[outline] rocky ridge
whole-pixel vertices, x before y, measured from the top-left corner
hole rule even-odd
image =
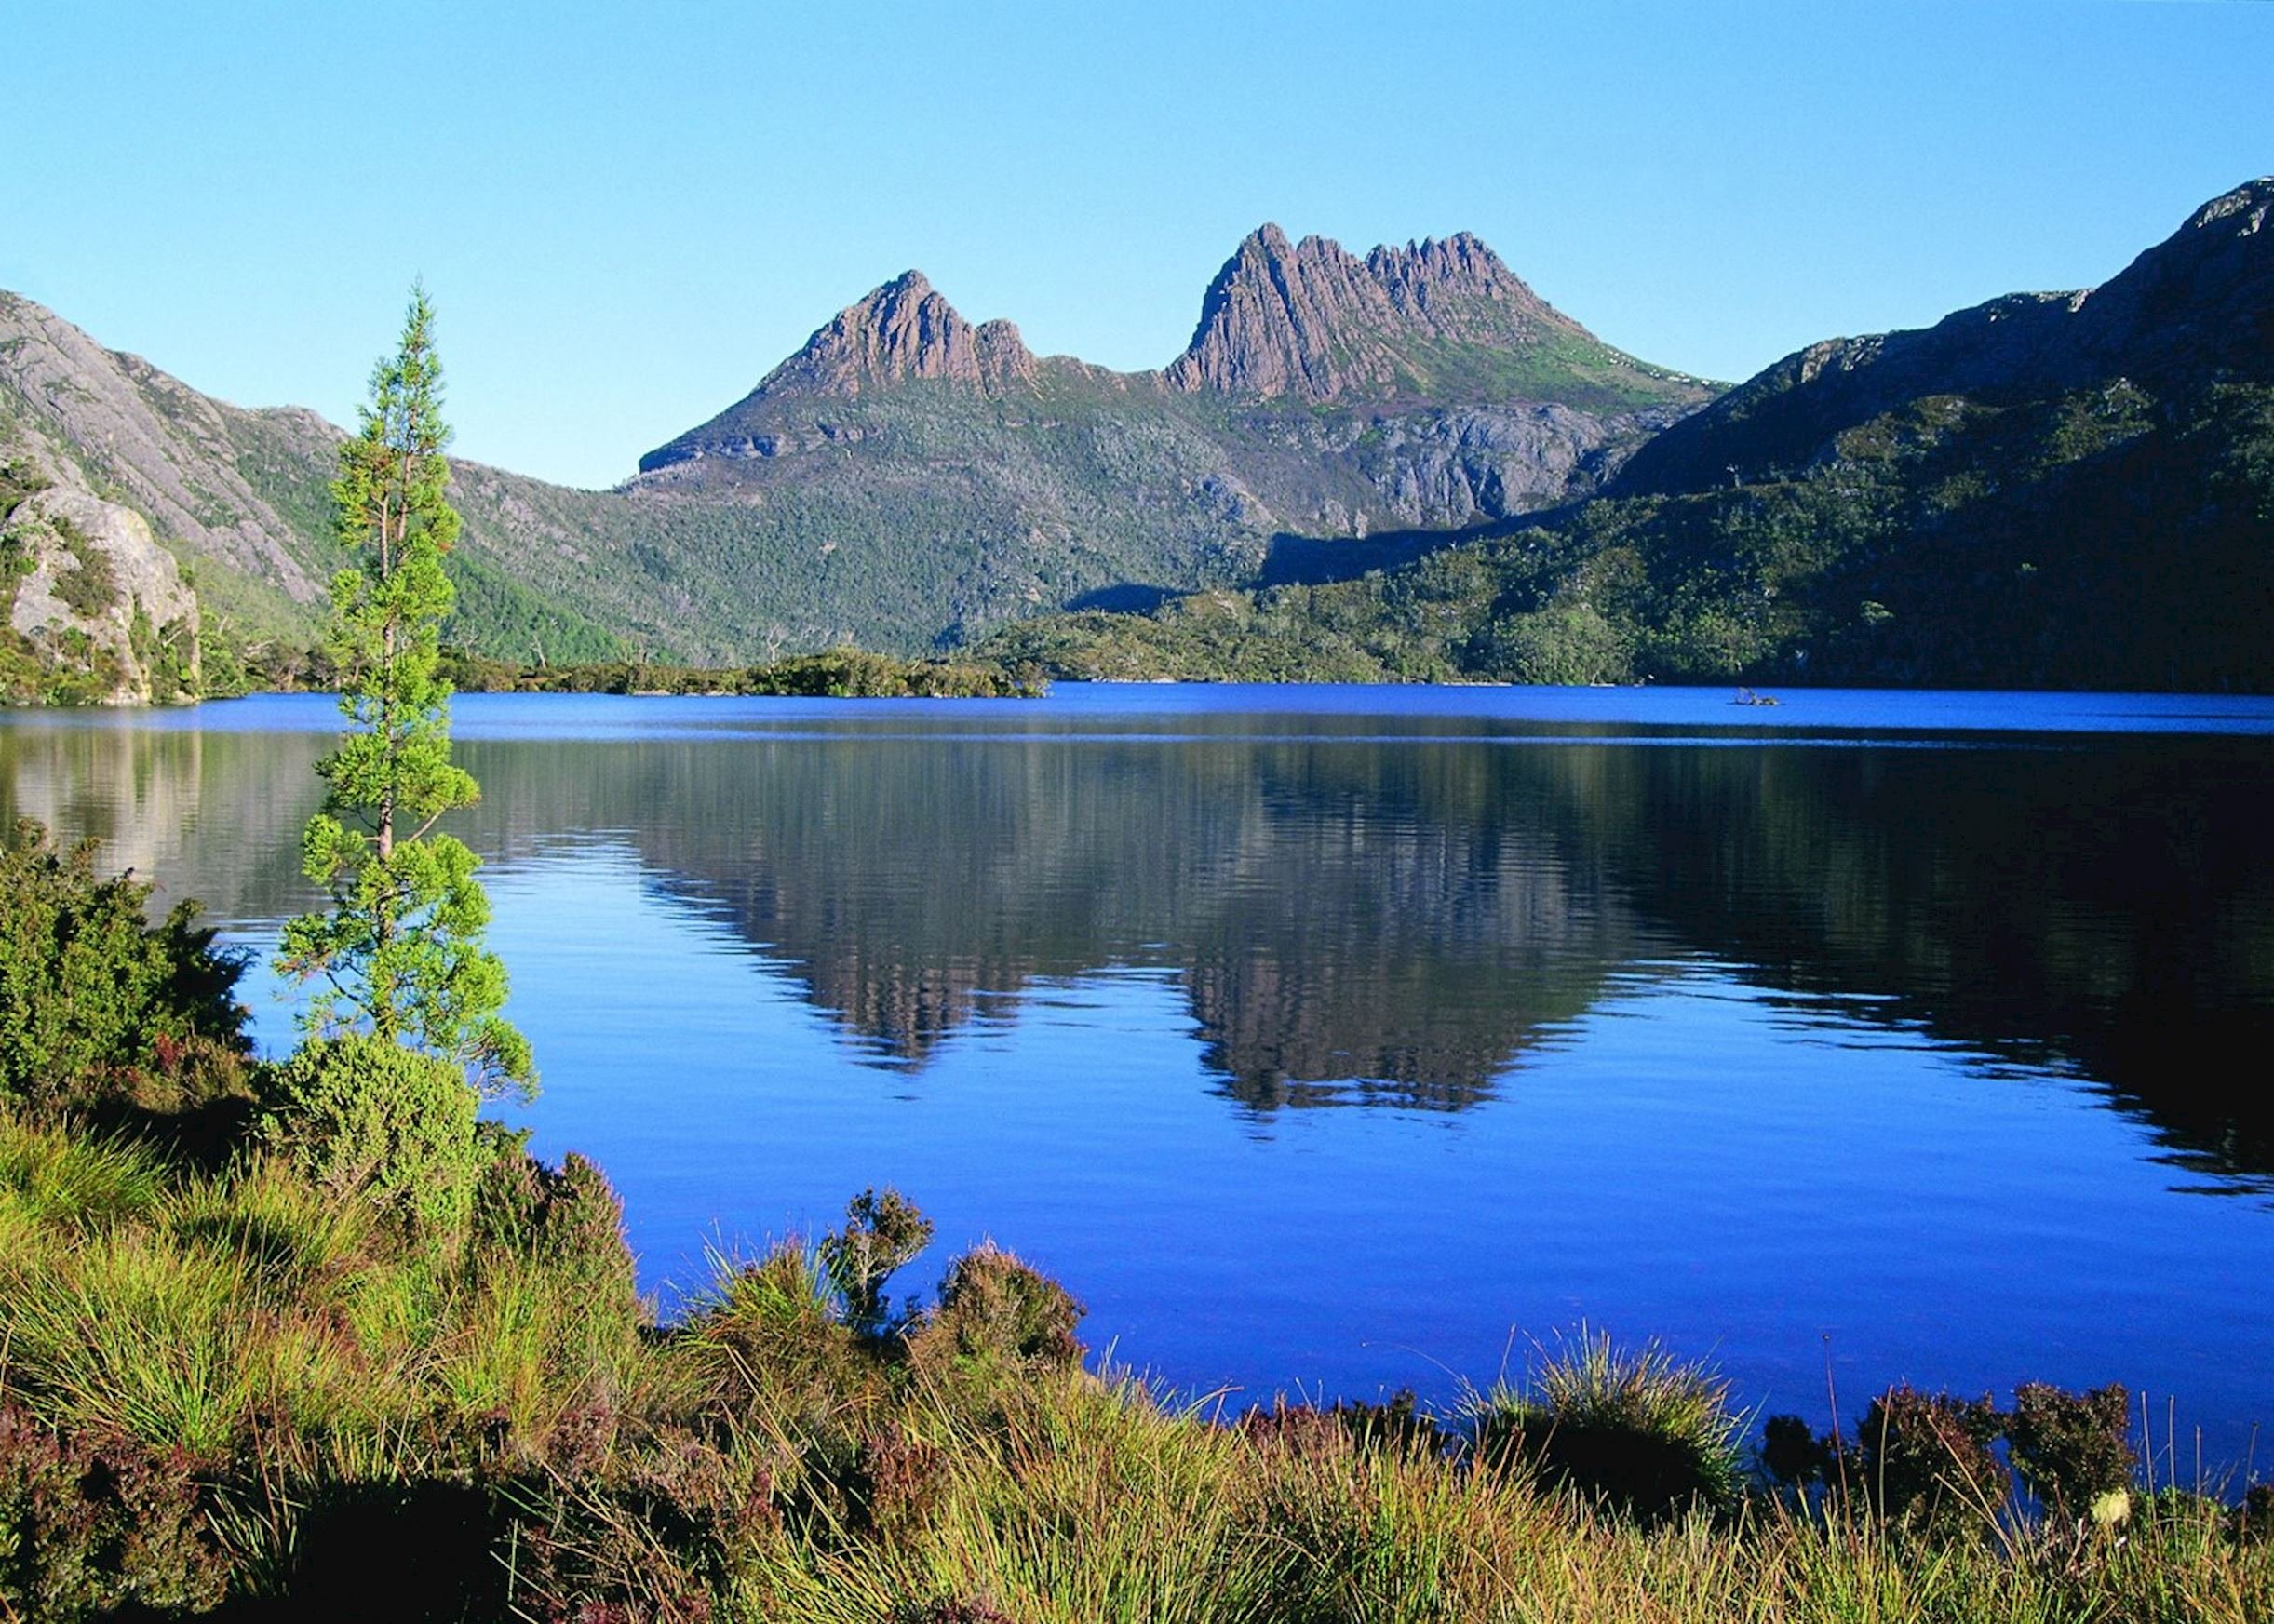
[[[850,396],[915,379],[946,379],[991,390],[1033,378],[1036,363],[1014,323],[998,319],[976,326],[960,315],[918,270],[910,270],[871,292],[818,330],[802,349],[770,373],[760,387],[771,393]]]
[[[1319,403],[1354,397],[1383,399],[1428,391],[1431,346],[1464,346],[1517,351],[1553,334],[1593,341],[1583,329],[1545,303],[1471,233],[1399,248],[1379,246],[1362,260],[1315,235],[1292,244],[1278,225],[1265,224],[1244,241],[1209,287],[1193,339],[1163,375],[1169,386]]]
[[[1995,403],[2052,395],[2120,380],[2151,388],[2213,376],[2261,382],[2274,379],[2274,177],[2256,179],[2202,206],[2171,237],[2141,253],[2124,271],[2094,289],[2012,294],[1952,314],[1931,328],[1820,342],[1784,357],[1637,452],[1617,483],[1620,493],[1667,493],[1809,466],[1832,456],[1838,433],[1927,397],[1967,396]]]
[[[1621,356],[1539,299],[1470,235],[1352,256],[1321,237],[1294,243],[1270,226],[1247,238],[1217,279],[1188,351],[1164,369],[1126,374],[1031,351],[1009,321],[969,322],[918,272],[904,273],[841,310],[735,405],[641,459],[641,473],[613,492],[575,491],[461,462],[451,489],[467,522],[457,559],[461,611],[448,636],[477,652],[518,659],[656,658],[729,664],[848,641],[899,653],[955,646],[1020,616],[1284,575],[1327,579],[1411,553],[1438,532],[1498,520],[1597,490],[1639,442],[1708,396],[1707,387]],[[137,357],[111,351],[29,300],[0,302],[0,417],[146,517],[158,544],[197,567],[202,607],[237,638],[306,643],[322,621],[325,582],[343,560],[330,531],[326,490],[341,431],[304,410],[250,411],[203,396]]]
[[[270,582],[293,603],[314,604],[325,591],[322,578],[311,574],[286,541],[293,526],[256,490],[237,465],[241,451],[227,418],[231,409],[164,373],[139,356],[104,349],[74,325],[32,301],[0,290],[0,399],[13,395],[27,436],[46,441],[44,462],[52,468],[72,467],[114,490],[155,530],[177,537],[195,552]],[[312,412],[288,410],[276,415],[320,423]]]

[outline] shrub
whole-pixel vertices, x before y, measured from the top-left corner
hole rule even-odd
[[[1527,1466],[1550,1487],[1567,1487],[1645,1523],[1657,1523],[1694,1506],[1716,1509],[1734,1504],[1742,1483],[1736,1443],[1744,1422],[1729,1408],[1727,1384],[1704,1366],[1682,1362],[1654,1341],[1630,1352],[1616,1348],[1608,1335],[1581,1330],[1574,1346],[1567,1341],[1538,1371],[1535,1392],[1495,1391],[1473,1405],[1474,1443],[1483,1458]]]
[[[1083,1347],[1072,1333],[1083,1319],[1083,1307],[1056,1281],[997,1247],[986,1244],[959,1257],[939,1287],[939,1307],[922,1335],[953,1349],[956,1358],[987,1364],[1068,1369],[1083,1359]]]
[[[179,1451],[150,1451],[115,1436],[98,1442],[48,1429],[15,1403],[0,1403],[0,1617],[60,1623],[112,1615],[129,1606],[191,1613],[208,1611],[221,1601],[228,1571],[209,1533],[207,1510],[189,1457]]]
[[[313,1182],[335,1194],[365,1196],[406,1225],[437,1236],[462,1233],[482,1168],[476,1133],[477,1097],[454,1064],[370,1035],[354,1034],[309,1042],[268,1074],[262,1137]]]
[[[54,595],[82,618],[90,618],[107,611],[118,602],[120,597],[114,567],[108,553],[69,520],[59,517],[50,521],[58,536],[73,557],[73,568],[57,571],[53,585]]]
[[[479,1125],[484,1161],[472,1198],[473,1258],[478,1269],[485,1259],[511,1254],[576,1281],[588,1306],[629,1312],[637,1303],[634,1261],[625,1241],[622,1201],[599,1167],[572,1151],[558,1169],[547,1168],[525,1150],[527,1132],[507,1132],[488,1121]]]
[[[1078,1363],[1083,1349],[1073,1334],[1084,1309],[1063,1287],[1005,1251],[985,1243],[954,1262],[942,1284],[937,1309],[911,1341],[911,1356],[919,1366],[937,1370],[945,1366],[1005,1374],[1029,1370],[1065,1370]]]
[[[2127,1491],[2136,1464],[2129,1438],[2129,1394],[2119,1383],[2075,1395],[2049,1384],[2026,1383],[2016,1389],[2014,1409],[2007,1427],[2012,1462],[2024,1483],[2052,1509],[2069,1518],[2091,1514],[2105,1498]]]
[[[1766,1420],[1758,1453],[1761,1466],[1774,1483],[1795,1488],[1827,1480],[1837,1461],[1831,1442],[1818,1438],[1800,1416],[1781,1414]]]
[[[1874,1400],[1858,1430],[1862,1487],[1884,1517],[1940,1535],[1987,1521],[2008,1496],[2008,1475],[1992,1448],[2002,1429],[2002,1419],[1988,1398],[1969,1401],[1940,1393],[1926,1395],[1905,1384]]]
[[[935,1228],[930,1219],[895,1189],[880,1193],[871,1188],[848,1203],[844,1228],[825,1237],[816,1252],[822,1267],[843,1301],[847,1322],[861,1335],[880,1338],[892,1328],[892,1319],[882,1289],[891,1275],[920,1254],[931,1240]]]
[[[2252,1545],[2274,1541],[2274,1484],[2260,1483],[2250,1486],[2232,1519],[2232,1532],[2239,1544]]]
[[[1436,1418],[1420,1408],[1416,1393],[1402,1389],[1383,1403],[1344,1400],[1327,1407],[1277,1403],[1269,1409],[1256,1408],[1240,1418],[1239,1430],[1258,1443],[1299,1455],[1332,1455],[1353,1447],[1364,1455],[1384,1451],[1401,1455],[1435,1456],[1444,1453],[1448,1435]]]
[[[154,927],[144,914],[153,887],[126,875],[98,878],[92,840],[59,853],[42,825],[25,819],[0,850],[0,1097],[47,1113],[73,1109],[182,1109],[240,1088],[247,1013],[235,997],[245,964],[240,955],[214,948],[215,931],[196,924],[197,906],[184,901]]]

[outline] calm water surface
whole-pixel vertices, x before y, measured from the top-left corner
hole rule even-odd
[[[1089,1338],[1189,1391],[1453,1394],[1580,1321],[1716,1359],[1747,1402],[1823,1416],[1827,1348],[1849,1410],[1887,1381],[2001,1391],[2025,1376],[2172,1392],[2214,1454],[2240,1459],[2274,1409],[2274,703],[2193,697],[1792,692],[1778,708],[1733,709],[1725,691],[1064,687],[1048,702],[824,702],[467,696],[456,705],[461,757],[486,790],[458,831],[484,853],[514,1004],[544,1068],[537,1146],[594,1155],[623,1188],[646,1283],[667,1297],[703,1279],[703,1252],[827,1227],[858,1188],[896,1184],[940,1223],[925,1284],[953,1253],[988,1235],[1058,1274],[1090,1306]],[[0,781],[12,812],[90,834],[262,951],[304,895],[293,854],[335,715],[325,700],[292,696],[152,714],[0,713]],[[291,1013],[262,980],[258,1020],[271,1047],[290,1041]]]

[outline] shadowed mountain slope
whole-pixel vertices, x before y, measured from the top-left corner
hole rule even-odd
[[[2215,198],[2107,284],[2081,293],[2012,295],[1955,315],[1931,329],[1811,344],[1649,439],[1591,500],[1535,517],[1500,518],[1375,577],[1183,597],[1139,614],[1053,616],[998,633],[989,650],[1068,675],[1625,681],[1865,682],[1904,685],[2274,690],[2274,178]]]

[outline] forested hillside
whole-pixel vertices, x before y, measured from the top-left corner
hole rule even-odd
[[[1596,500],[1489,527],[1400,568],[1338,584],[1187,596],[1138,616],[1056,616],[1005,630],[986,648],[1067,675],[1543,681],[1722,680],[2271,690],[2274,683],[2274,180],[2260,180],[2213,201],[2115,279],[2090,293],[2016,296],[1955,315],[1931,330],[1820,343],[1785,359],[1646,444]]]

